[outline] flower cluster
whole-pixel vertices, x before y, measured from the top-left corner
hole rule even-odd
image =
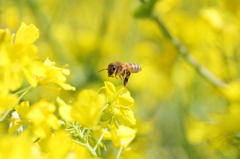
[[[59,113],[62,118],[65,122],[66,128],[71,134],[75,142],[80,143],[84,145],[88,148],[92,155],[97,156],[95,150],[105,149],[104,143],[100,140],[111,140],[114,146],[119,149],[127,148],[131,141],[135,138],[136,130],[132,128],[136,123],[132,110],[129,108],[135,103],[129,92],[125,88],[121,86],[116,88],[113,84],[109,82],[105,82],[105,86],[100,89],[100,94],[96,91],[92,90],[82,90],[78,95],[77,101],[73,103],[73,106],[67,104],[62,100],[58,98],[57,102],[59,106]]]
[[[105,86],[100,89],[100,92],[84,89],[78,95],[77,100],[70,105],[65,102],[59,97],[56,100],[57,105],[43,99],[31,104],[28,100],[20,102],[25,94],[30,90],[38,86],[41,86],[50,90],[59,90],[60,87],[66,90],[74,90],[76,88],[66,83],[66,77],[71,73],[68,69],[55,67],[56,64],[47,58],[43,63],[38,61],[36,56],[37,48],[33,43],[39,36],[39,31],[32,25],[27,25],[23,23],[15,35],[11,35],[7,30],[0,30],[0,88],[0,98],[1,102],[0,107],[1,123],[9,123],[8,133],[1,134],[0,151],[0,158],[84,158],[101,157],[101,151],[106,149],[103,140],[111,140],[114,146],[120,150],[118,156],[130,143],[135,137],[137,131],[133,128],[136,122],[131,106],[135,103],[127,89],[123,87],[115,87],[111,82],[104,82]],[[23,79],[27,81],[30,86],[24,89],[18,90],[22,87]],[[51,83],[56,84],[59,88],[52,88],[47,85]],[[12,111],[12,117],[9,116]]]
[[[39,85],[41,85],[47,88],[47,84],[52,83],[56,84],[66,90],[75,90],[75,88],[65,83],[66,81],[66,75],[69,75],[70,71],[68,69],[55,67],[55,63],[48,59],[43,63],[37,61],[37,48],[33,43],[39,36],[39,32],[37,28],[33,25],[27,25],[23,22],[16,34],[10,35],[9,31],[0,29],[0,57],[1,55],[0,64],[0,99],[4,99],[1,103],[0,110],[0,114],[1,114],[8,109],[13,107],[14,104],[17,104],[17,98],[16,93],[11,95],[11,92],[16,91],[22,86],[23,80],[23,76],[31,86],[29,86],[33,88]]]

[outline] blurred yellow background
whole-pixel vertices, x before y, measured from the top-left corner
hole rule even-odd
[[[40,37],[37,42],[39,60],[44,61],[47,57],[61,66],[67,64],[71,72],[67,82],[77,88],[76,92],[45,93],[40,87],[27,94],[25,98],[35,101],[43,98],[54,99],[59,96],[66,101],[74,100],[77,92],[84,88],[98,89],[103,86],[103,81],[110,81],[116,85],[122,85],[123,81],[108,77],[106,72],[97,73],[97,71],[106,68],[108,64],[117,61],[138,63],[142,68],[142,72],[131,75],[127,88],[131,93],[135,101],[134,110],[137,121],[138,134],[130,146],[131,150],[122,153],[121,159],[128,159],[132,158],[143,159],[149,158],[154,159],[162,158],[167,159],[179,158],[183,159],[208,158],[239,158],[239,146],[238,142],[228,145],[223,148],[215,147],[208,143],[207,139],[198,134],[203,128],[199,130],[194,127],[201,121],[210,121],[209,115],[220,113],[226,113],[230,103],[228,98],[211,83],[204,79],[179,53],[171,42],[163,33],[159,25],[149,18],[134,18],[134,12],[142,3],[138,0],[71,0],[65,1],[51,0],[0,0],[0,29],[8,28],[12,32],[16,32],[22,22],[35,25],[40,30]],[[225,0],[160,0],[155,3],[152,13],[164,23],[172,35],[182,43],[201,65],[205,67],[216,76],[227,83],[238,81],[240,73],[240,1],[236,0],[229,1]],[[113,158],[116,154],[115,150],[110,149],[104,153],[104,158]]]

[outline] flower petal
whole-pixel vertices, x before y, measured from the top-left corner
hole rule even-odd
[[[66,104],[62,99],[58,97],[56,100],[59,106],[59,107],[58,111],[60,115],[64,120],[69,121],[73,121],[73,120],[71,116],[72,106]]]
[[[106,88],[107,97],[108,96],[112,96],[116,93],[116,89],[114,85],[110,82],[105,81],[104,84]]]
[[[112,140],[113,144],[116,148],[121,148],[119,147],[127,148],[128,146],[135,137],[135,135],[137,131],[131,128],[121,125],[120,127],[119,125],[119,129],[113,128],[112,128],[110,132],[112,136]]]
[[[136,124],[136,120],[134,116],[134,114],[132,110],[121,110],[118,114],[118,119],[121,123],[122,124],[128,126],[134,126]]]
[[[36,41],[39,36],[39,30],[32,24],[28,25],[28,26],[24,23],[22,23],[20,28],[19,29],[16,34],[16,38],[15,43],[20,43],[31,44],[35,41]]]
[[[15,106],[15,109],[19,115],[24,116],[26,116],[29,111],[29,101],[23,101],[25,102],[21,102],[19,105]]]
[[[132,106],[134,103],[134,99],[132,97],[125,94],[124,94],[118,97],[118,103],[123,106]]]

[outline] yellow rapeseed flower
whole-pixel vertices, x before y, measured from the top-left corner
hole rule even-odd
[[[35,136],[43,138],[48,136],[51,132],[54,129],[58,129],[60,126],[60,124],[57,118],[54,114],[54,113],[56,109],[55,105],[54,105],[51,103],[45,101],[41,101],[32,105],[26,117],[27,119],[31,121],[32,125],[32,130]]]
[[[103,87],[101,91],[106,95],[107,101],[107,102],[109,106],[104,110],[105,116],[109,114],[109,115],[113,115],[117,116],[118,120],[123,124],[128,126],[132,126],[136,124],[136,119],[135,119],[133,111],[129,108],[134,104],[134,101],[130,94],[130,93],[127,89],[122,86],[120,87],[115,87],[112,83],[108,82],[104,82],[105,86],[106,87]]]
[[[70,73],[69,69],[55,67],[55,62],[52,62],[48,59],[43,63],[36,61],[37,57],[36,55],[37,49],[33,42],[36,41],[39,36],[39,32],[37,28],[33,25],[27,25],[23,22],[21,26],[17,31],[16,36],[13,33],[12,37],[9,32],[5,30],[0,30],[0,74],[0,85],[5,93],[10,91],[14,91],[18,89],[22,85],[23,77],[24,76],[31,86],[35,87],[39,84],[44,86],[48,88],[46,85],[50,83],[54,83],[66,90],[75,90],[75,88],[66,83],[66,78]]]
[[[16,34],[16,38],[14,42],[15,44],[20,45],[24,45],[31,44],[37,40],[39,36],[39,32],[34,25],[31,25],[33,24],[27,26],[25,23],[22,23],[20,28],[18,30]]]
[[[58,110],[59,114],[63,120],[71,122],[72,120],[73,122],[73,120],[71,116],[72,106],[65,103],[62,99],[58,97],[56,100],[56,101],[58,105]]]
[[[25,117],[29,111],[29,106],[30,108],[29,101],[24,101],[22,102],[18,105],[15,106],[15,110],[17,111],[13,112],[14,114],[12,114],[12,122],[10,124],[10,128],[9,126],[8,132],[11,134],[15,132],[17,130],[24,124],[29,124],[30,122],[26,119],[25,118]],[[19,116],[19,114],[22,118],[21,121]],[[16,117],[17,114],[18,117]],[[15,116],[13,115],[15,114]]]
[[[137,131],[131,128],[121,125],[118,129],[114,127],[113,127],[110,131],[112,138],[111,138],[113,145],[117,148],[124,147],[122,148],[127,148],[128,146],[135,137],[135,136],[137,132]]]
[[[15,39],[14,40],[14,35],[11,36],[9,32],[5,30],[0,30],[0,57],[1,55],[0,62],[0,72],[1,70],[0,77],[0,85],[4,85],[3,89],[7,91],[10,90],[10,91],[14,91],[18,89],[21,85],[22,83],[23,76],[29,76],[30,73],[29,68],[31,68],[36,58],[37,48],[32,44],[39,36],[39,31],[32,24],[27,26],[26,24],[22,23],[22,24],[18,31],[17,31]],[[28,81],[32,86],[37,86],[37,82],[32,82],[27,79]]]
[[[129,126],[134,126],[136,124],[136,120],[134,116],[134,114],[132,110],[117,110],[117,114],[116,114],[118,117],[119,122],[124,125]]]
[[[15,106],[15,110],[19,113],[18,114],[24,117],[26,116],[29,111],[29,106],[30,108],[29,101],[23,101],[25,102],[21,102],[19,105]]]
[[[104,85],[106,86],[102,88],[104,89],[102,89],[105,93],[107,97],[108,102],[109,104],[118,105],[124,107],[129,107],[133,105],[134,104],[134,100],[133,99],[130,95],[130,92],[124,87],[123,86],[119,87],[115,87],[111,82],[106,82],[105,80]]]
[[[73,87],[70,85],[65,83],[66,81],[66,76],[70,74],[70,69],[60,68],[53,66],[57,63],[51,61],[47,58],[43,64],[43,66],[42,67],[38,62],[38,66],[41,66],[35,69],[41,69],[36,72],[43,72],[43,75],[39,74],[39,75],[36,74],[35,78],[36,78],[39,84],[44,86],[46,88],[50,88],[46,86],[46,85],[50,83],[54,83],[58,85],[64,89],[65,90],[75,90],[75,87]]]
[[[23,131],[23,128],[21,122],[20,124],[21,121],[19,115],[15,110],[14,112],[12,112],[11,120],[9,129],[8,130],[9,133],[11,134],[15,132],[17,129],[19,133]]]
[[[73,109],[72,107],[71,115],[74,120],[78,122],[83,126],[87,128],[94,128],[98,124],[100,117],[101,113],[100,112],[103,107],[105,103],[105,100],[103,95],[97,94],[99,93],[93,90],[84,90],[79,93],[77,101],[73,104]]]

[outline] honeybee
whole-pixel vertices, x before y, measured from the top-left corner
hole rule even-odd
[[[97,72],[100,72],[104,70],[108,70],[108,77],[115,77],[117,80],[117,76],[121,78],[119,79],[124,79],[124,86],[125,88],[128,82],[129,77],[130,78],[131,73],[137,73],[141,71],[142,69],[138,64],[134,63],[128,63],[114,62],[109,64],[107,69],[103,69]]]

